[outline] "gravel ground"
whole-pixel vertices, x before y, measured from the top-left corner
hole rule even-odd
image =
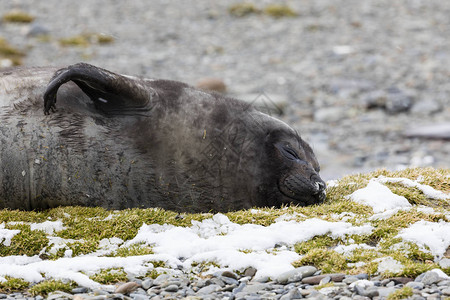
[[[322,166],[322,176],[326,179],[337,178],[348,173],[366,171],[382,167],[393,169],[409,166],[431,166],[448,168],[450,164],[449,124],[450,120],[450,17],[450,2],[410,0],[337,1],[325,0],[303,1],[283,1],[300,14],[292,18],[275,18],[265,15],[252,14],[242,17],[232,16],[227,9],[236,1],[97,1],[37,1],[15,0],[2,3],[1,15],[13,9],[21,9],[36,17],[31,24],[0,23],[0,36],[16,47],[25,51],[24,66],[54,65],[63,66],[81,61],[98,65],[120,73],[172,79],[194,84],[204,78],[218,78],[224,81],[230,94],[240,97],[254,97],[263,92],[271,99],[283,99],[287,105],[281,118],[296,128],[304,138],[312,144]],[[106,45],[95,44],[85,47],[63,47],[57,41],[62,38],[72,37],[84,33],[103,33],[114,37],[114,42]],[[415,128],[443,123],[446,139],[406,138],[405,132]],[[274,1],[259,1],[254,4],[261,9]],[[48,37],[37,36],[38,32],[48,32]],[[426,135],[435,133],[432,128]]]

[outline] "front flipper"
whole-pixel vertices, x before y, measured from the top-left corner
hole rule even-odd
[[[56,98],[57,92],[60,86],[69,81],[73,81],[94,103],[96,108],[108,113],[139,112],[151,110],[151,97],[155,94],[154,90],[146,86],[144,80],[129,77],[114,73],[107,70],[84,63],[79,63],[68,67],[58,70],[52,79],[49,83],[44,95],[44,113],[48,114],[55,111]]]

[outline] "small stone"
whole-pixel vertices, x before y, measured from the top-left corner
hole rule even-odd
[[[256,293],[262,290],[266,289],[266,285],[262,283],[256,282],[251,282],[243,288],[242,292],[249,293]]]
[[[279,283],[284,284],[293,282],[297,282],[301,280],[302,280],[302,278],[308,277],[314,274],[317,270],[315,267],[311,266],[303,266],[290,271],[288,271],[279,275],[276,280]]]
[[[170,278],[170,275],[166,274],[162,274],[158,276],[153,282],[154,285],[160,285],[162,284]]]
[[[73,294],[77,294],[86,293],[88,292],[88,288],[86,287],[78,287],[71,290],[72,295]]]
[[[368,274],[364,273],[359,274],[355,275],[356,278],[360,280],[367,280],[368,278]]]
[[[253,267],[250,267],[246,268],[244,272],[244,276],[252,277],[256,274],[257,270]]]
[[[422,290],[424,287],[424,283],[420,282],[412,281],[405,284],[407,285],[404,285],[413,289]]]
[[[49,34],[49,29],[46,27],[40,24],[36,23],[32,23],[27,29],[26,33],[26,37],[27,36],[31,37],[44,36]]]
[[[224,283],[228,285],[236,285],[236,287],[239,283],[239,281],[233,278],[224,276],[220,276],[218,279]]]
[[[396,283],[394,284],[405,284],[414,280],[414,279],[406,277],[395,277],[390,279]]]
[[[141,284],[143,289],[147,290],[151,287],[153,286],[153,280],[154,279],[148,278],[144,280],[144,282],[143,280]]]
[[[2,293],[0,293],[0,299],[4,299],[7,298],[7,295]]]
[[[385,286],[392,280],[388,279],[383,279],[380,284],[383,286]]]
[[[450,287],[448,287],[442,290],[442,294],[446,296],[450,296]]]
[[[167,292],[177,292],[179,288],[177,285],[173,284],[172,284],[168,286],[164,289]]]
[[[241,283],[238,287],[233,290],[233,294],[236,294],[240,292],[244,289],[247,284],[245,283]]]
[[[264,277],[260,277],[258,278],[253,280],[253,281],[263,283],[269,282],[268,281],[271,279],[267,276],[262,276]]]
[[[407,137],[413,138],[436,139],[449,140],[450,138],[450,123],[442,123],[440,124],[435,124],[426,126],[422,126],[413,128],[406,130],[403,134]]]
[[[314,113],[314,119],[316,122],[325,123],[335,123],[340,121],[349,117],[349,109],[346,107],[323,107],[325,108],[320,108],[316,111]]]
[[[350,284],[359,280],[358,279],[356,276],[352,275],[348,276],[347,276],[343,279],[342,283],[343,282],[347,284]]]
[[[378,288],[378,296],[382,298],[386,298],[392,293],[396,290],[395,287],[380,287],[382,288]]]
[[[302,298],[302,296],[298,288],[293,288],[286,294],[281,297],[280,300],[285,300],[298,299]]]
[[[329,277],[330,277],[330,280],[334,282],[342,282],[344,279],[346,275],[344,274],[325,274],[321,275],[318,275],[305,278],[302,279],[302,283],[306,284],[315,285],[320,284],[320,283],[324,278]]]
[[[428,100],[421,100],[415,103],[411,110],[412,113],[423,115],[430,115],[437,112],[441,111],[442,108],[440,104],[436,101],[431,99],[426,99]]]
[[[199,295],[204,295],[211,294],[217,291],[221,288],[219,285],[215,284],[211,284],[211,285],[206,286],[198,290],[197,293]]]
[[[57,291],[50,293],[47,298],[48,300],[65,299],[73,299],[73,295],[60,291]],[[19,297],[13,297],[16,299]]]
[[[437,282],[437,286],[450,286],[450,280],[443,280],[438,283]]]
[[[135,282],[128,282],[121,285],[116,288],[115,293],[126,294],[130,293],[136,290],[139,286],[140,285]]]
[[[227,88],[223,80],[218,78],[203,78],[198,81],[196,85],[197,88],[209,91],[213,91],[217,92],[224,93],[226,92]]]
[[[147,300],[151,298],[149,296],[135,293],[131,293],[133,294],[130,294],[130,297],[134,300]]]
[[[439,266],[443,269],[447,269],[450,268],[450,259],[448,258],[444,258],[442,259],[438,262]]]
[[[394,87],[389,89],[387,94],[386,95],[386,99],[385,108],[387,113],[391,114],[395,114],[408,111],[411,107],[413,103],[412,98],[411,96],[407,94],[403,91],[399,89]]]
[[[225,271],[223,272],[222,272],[221,276],[231,278],[237,280],[238,278],[238,276],[234,273],[229,271]],[[247,276],[249,275],[244,275]]]
[[[440,281],[439,275],[435,272],[431,271],[428,271],[424,273],[424,275],[419,281],[425,284],[426,285],[430,285],[436,283]]]

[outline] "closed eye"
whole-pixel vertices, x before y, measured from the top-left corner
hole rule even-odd
[[[300,158],[297,152],[288,146],[284,145],[277,144],[276,147],[281,153],[284,157],[290,160],[300,160]]]

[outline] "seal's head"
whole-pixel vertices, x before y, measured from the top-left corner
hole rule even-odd
[[[265,146],[266,150],[272,170],[272,182],[277,181],[277,193],[281,194],[278,198],[283,203],[292,203],[300,205],[308,205],[322,203],[326,197],[326,185],[319,175],[320,167],[318,162],[310,146],[294,131],[290,128],[277,129],[270,132],[267,136]]]

